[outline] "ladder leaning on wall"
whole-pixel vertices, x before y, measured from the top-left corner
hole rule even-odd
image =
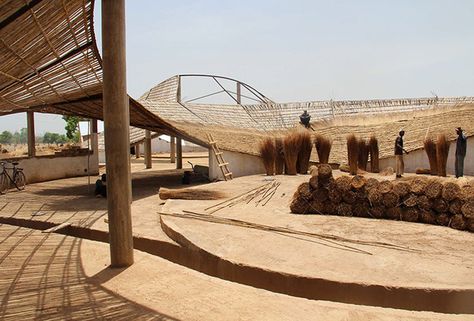
[[[217,145],[217,143],[214,139],[212,135],[208,133],[207,135],[209,142],[209,143],[216,158],[218,165],[222,172],[223,176],[226,181],[228,180],[232,180],[232,171],[231,173],[228,167],[229,163],[225,162],[225,161],[223,157],[223,152],[221,151]]]

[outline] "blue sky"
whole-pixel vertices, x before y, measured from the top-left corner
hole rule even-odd
[[[179,73],[200,73],[219,74],[239,79],[253,86],[270,98],[279,102],[331,99],[357,99],[431,96],[432,91],[440,96],[474,96],[474,1],[381,0],[311,1],[198,1],[127,0],[127,54],[128,92],[135,98],[160,81]],[[38,119],[37,132],[48,130],[62,131],[62,120]],[[20,115],[0,120],[2,128],[23,127],[25,116]],[[96,33],[100,43],[100,8],[96,7]]]

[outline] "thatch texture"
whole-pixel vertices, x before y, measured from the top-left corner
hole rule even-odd
[[[384,181],[380,181],[378,187],[379,191],[383,194],[392,191],[393,187],[393,183],[392,182],[387,180],[382,180]]]
[[[367,171],[367,167],[369,156],[369,146],[367,141],[363,139],[358,139],[358,168],[364,170],[362,171]]]
[[[329,160],[330,153],[332,145],[332,141],[328,138],[325,136],[316,133],[315,138],[315,145],[318,157],[319,163],[322,164],[328,164]]]
[[[369,149],[371,168],[371,172],[376,173],[380,172],[379,163],[379,151],[378,140],[374,134],[372,134],[369,139]]]
[[[358,163],[359,144],[358,140],[354,134],[351,134],[346,137],[347,143],[348,163],[349,163],[350,173],[352,175],[357,175]]]
[[[440,176],[446,177],[446,171],[447,161],[449,153],[450,142],[448,140],[445,134],[440,134],[437,136],[436,149],[436,153],[438,169],[437,174]]]
[[[284,138],[283,143],[283,147],[285,159],[285,173],[289,175],[297,175],[297,165],[298,157],[300,149],[301,142],[299,133],[295,131],[290,131]]]
[[[453,182],[446,182],[443,187],[442,193],[442,197],[445,201],[449,202],[461,196],[461,188],[457,183]]]
[[[337,207],[337,214],[340,216],[353,216],[352,207],[350,204],[344,203],[340,203]]]
[[[451,227],[458,230],[465,230],[466,228],[466,219],[460,214],[456,214],[451,218],[450,227]]]
[[[436,147],[436,143],[432,138],[428,137],[426,137],[423,142],[425,151],[428,157],[429,162],[430,166],[430,173],[433,175],[437,175],[438,169],[438,165]]]
[[[310,156],[311,156],[312,146],[313,146],[311,136],[307,130],[303,130],[305,131],[298,131],[299,139],[299,144],[300,148],[298,153],[297,164],[297,169],[298,173],[302,174],[306,174],[308,171]]]
[[[275,163],[276,151],[274,141],[275,140],[270,137],[266,137],[260,144],[259,150],[266,172],[266,174],[270,176],[274,175],[275,171]]]
[[[285,161],[283,143],[283,138],[279,137],[276,137],[274,142],[275,148],[275,173],[276,175],[280,175],[284,173],[284,167]]]
[[[435,179],[433,179],[429,181],[424,189],[424,193],[428,198],[433,199],[438,198],[441,194],[443,189],[443,185],[442,184],[439,180]]]

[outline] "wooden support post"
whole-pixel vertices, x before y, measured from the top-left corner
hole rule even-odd
[[[182,142],[181,138],[176,137],[176,152],[177,156],[176,167],[177,169],[181,169],[183,168],[182,161]]]
[[[135,155],[136,159],[139,159],[140,157],[140,143],[136,143],[138,144],[135,144]]]
[[[175,153],[176,155],[176,150],[175,137],[174,136],[170,136],[170,161],[171,163],[175,163],[176,162]]]
[[[98,123],[97,119],[92,119],[90,120],[91,126],[90,147],[92,151],[93,152],[91,156],[89,165],[89,169],[93,169],[93,171],[90,171],[89,174],[99,174],[99,155],[98,134]]]
[[[145,139],[144,143],[145,155],[145,161],[146,169],[151,169],[152,167],[152,160],[151,141],[151,133],[149,130],[145,130]]]
[[[34,112],[30,111],[27,111],[27,136],[28,152],[28,156],[31,157],[35,157],[36,152],[35,147],[35,135],[34,116]]]
[[[111,266],[116,268],[129,266],[133,264],[133,241],[131,215],[131,185],[129,147],[129,106],[126,85],[126,52],[125,29],[125,0],[102,0],[102,46],[103,68],[103,100],[107,179],[107,200],[109,227],[109,236],[111,260]]]
[[[236,95],[237,96],[236,99],[239,105],[240,103],[241,105],[241,83],[239,82],[237,82]]]

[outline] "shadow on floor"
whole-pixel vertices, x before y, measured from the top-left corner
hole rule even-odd
[[[80,256],[81,239],[57,234],[46,234],[39,231],[5,225],[0,225],[0,285],[0,320],[68,320],[72,319],[91,320],[177,320],[172,317],[131,301],[111,291],[104,288],[98,282],[90,282],[83,269]],[[112,279],[119,271],[106,268],[103,274]]]

